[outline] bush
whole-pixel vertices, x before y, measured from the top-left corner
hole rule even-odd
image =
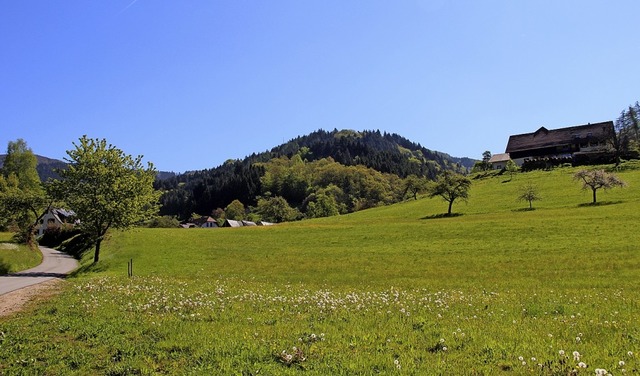
[[[85,252],[93,247],[94,243],[90,235],[83,233],[79,233],[74,236],[62,242],[57,249],[72,256],[77,259],[80,259]]]
[[[147,223],[147,227],[152,228],[174,228],[179,227],[180,223],[175,217],[169,216],[159,216],[152,219]]]
[[[45,230],[43,236],[37,241],[40,245],[48,247],[56,247],[66,240],[71,238],[80,233],[80,231],[71,227],[50,227]]]

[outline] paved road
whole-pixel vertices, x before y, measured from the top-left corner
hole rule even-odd
[[[78,267],[78,263],[73,257],[53,249],[45,247],[39,247],[43,255],[43,262],[38,266],[34,268],[15,273],[5,276],[0,276],[0,295],[29,286],[57,278],[62,278]]]

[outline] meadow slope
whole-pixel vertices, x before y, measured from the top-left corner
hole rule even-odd
[[[636,287],[640,276],[637,227],[640,222],[640,165],[627,163],[618,173],[629,187],[599,193],[600,205],[588,205],[592,195],[571,178],[576,169],[568,168],[474,179],[469,202],[454,204],[455,217],[441,218],[447,204],[437,199],[422,199],[337,217],[263,227],[232,229],[138,229],[124,233],[114,233],[105,245],[100,264],[91,266],[89,256],[59,298],[10,318],[0,319],[0,374],[268,374],[476,374],[593,374],[599,368],[614,374],[639,372],[640,330],[640,293]],[[529,182],[536,184],[543,199],[534,203],[535,210],[527,212],[528,203],[516,202],[518,188]],[[133,259],[135,277],[127,279],[127,262]]]

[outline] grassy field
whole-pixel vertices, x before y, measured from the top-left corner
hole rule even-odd
[[[618,173],[629,187],[599,193],[600,205],[588,205],[592,196],[572,180],[573,168],[550,171],[474,179],[469,204],[455,203],[454,210],[460,216],[440,218],[447,204],[439,200],[422,199],[338,217],[267,227],[231,229],[143,229],[113,234],[105,245],[100,263],[92,267],[88,254],[82,269],[70,280],[64,293],[55,300],[0,321],[0,374],[236,374],[241,375],[326,374],[515,374],[592,375],[602,368],[613,374],[640,373],[640,291],[640,257],[636,227],[640,221],[640,165],[628,165]],[[529,182],[536,183],[544,200],[534,203],[535,211],[525,211],[529,203],[516,202],[518,188]],[[127,262],[133,259],[134,278],[127,278]]]
[[[12,272],[15,272],[31,268],[37,266],[42,261],[42,257],[41,253],[32,251],[26,246],[15,244],[12,241],[13,233],[0,232],[0,275]]]

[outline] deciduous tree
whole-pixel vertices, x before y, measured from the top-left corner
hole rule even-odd
[[[489,162],[492,156],[492,154],[490,151],[486,151],[481,155],[483,156],[482,161],[482,167],[484,171],[485,171],[489,170],[491,166]]]
[[[244,220],[246,213],[245,207],[243,203],[236,199],[231,202],[224,210],[227,219],[236,220]]]
[[[592,189],[593,199],[592,203],[596,204],[597,200],[596,194],[598,189],[604,189],[606,190],[615,187],[622,187],[627,185],[615,175],[607,172],[601,169],[597,170],[581,170],[574,175],[574,179],[577,180],[582,181],[583,185],[582,189]]]
[[[409,175],[404,181],[404,192],[403,197],[407,197],[406,196],[409,192],[416,201],[418,193],[423,193],[427,191],[428,185],[428,179],[414,175]]]
[[[157,213],[157,202],[160,194],[153,187],[156,171],[152,163],[148,162],[144,168],[141,156],[134,158],[110,144],[104,139],[92,139],[82,136],[72,150],[67,151],[69,168],[58,172],[63,179],[52,182],[50,192],[57,197],[64,200],[77,216],[81,230],[89,235],[95,247],[94,263],[99,261],[101,243],[110,228],[127,229]]]
[[[8,142],[7,153],[3,166],[0,170],[0,208],[1,226],[13,222],[19,229],[17,239],[31,245],[35,244],[35,230],[40,220],[50,208],[52,201],[44,192],[36,170],[37,160],[35,156],[24,140],[18,138],[17,142]]]
[[[455,200],[460,199],[465,201],[468,200],[470,187],[471,187],[471,182],[466,176],[449,171],[444,171],[436,180],[429,190],[429,195],[431,198],[439,196],[445,201],[449,203],[447,215],[451,215],[452,207]]]
[[[538,192],[538,188],[534,185],[529,183],[520,188],[520,193],[518,197],[518,201],[529,201],[529,209],[533,209],[532,204],[533,201],[541,200],[541,197]]]
[[[517,172],[518,171],[518,167],[516,163],[513,160],[509,159],[506,164],[505,166],[505,170],[510,174],[510,181],[513,177],[513,174]]]
[[[257,208],[257,212],[261,217],[264,220],[277,223],[295,220],[300,215],[299,211],[291,207],[283,197],[277,196],[276,197],[262,198],[258,200]]]

